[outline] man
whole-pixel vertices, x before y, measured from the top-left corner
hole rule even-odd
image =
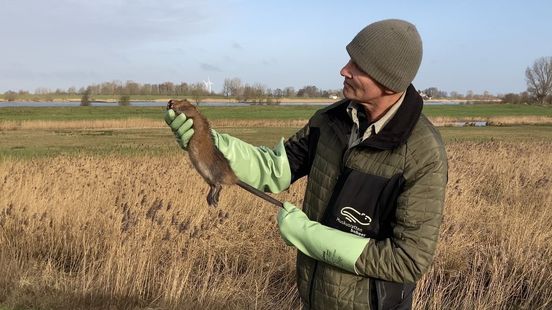
[[[432,261],[441,222],[445,188],[447,180],[447,161],[443,143],[438,132],[421,112],[423,101],[411,83],[417,73],[422,57],[422,43],[415,26],[403,20],[383,20],[369,25],[359,32],[346,47],[351,60],[340,70],[344,80],[343,92],[345,99],[318,111],[301,130],[285,142],[281,141],[274,150],[263,147],[258,148],[230,136],[213,132],[215,143],[228,160],[232,168],[240,179],[260,189],[275,192],[282,191],[299,178],[308,175],[308,182],[302,211],[288,202],[278,214],[279,230],[284,241],[298,249],[297,264],[297,285],[304,307],[310,309],[410,309],[416,281],[426,272]],[[193,132],[192,122],[181,115],[175,118],[170,110],[165,116],[183,149]]]

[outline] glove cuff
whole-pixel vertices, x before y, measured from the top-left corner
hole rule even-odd
[[[359,274],[355,266],[358,259],[361,255],[371,239],[362,237],[326,226],[314,221],[309,220],[304,212],[296,208],[286,208],[279,210],[278,219],[280,234],[286,243],[291,244],[304,254],[315,259],[343,269],[355,274]]]
[[[213,140],[214,144],[218,148],[228,161],[233,171],[240,180],[260,190],[276,193],[280,192],[288,188],[291,182],[291,171],[284,144],[283,137],[273,150],[264,146],[256,147],[239,139],[226,134],[220,134],[216,131],[212,130]]]

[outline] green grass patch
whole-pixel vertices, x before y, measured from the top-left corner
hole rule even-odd
[[[57,121],[70,120],[97,120],[138,118],[151,119],[163,119],[164,107],[138,107],[128,106],[124,107],[120,106],[112,107],[78,107],[6,107],[0,109],[0,121],[42,120],[53,120]],[[270,107],[264,106],[251,106],[249,107],[200,107],[200,111],[209,119],[213,120],[220,119],[243,119],[247,120],[256,119],[280,119],[284,120],[297,119],[308,119],[321,107],[297,106],[274,106]]]
[[[502,116],[548,116],[552,117],[552,106],[527,105],[515,104],[463,104],[461,105],[425,105],[423,112],[429,117],[435,117],[439,116],[460,118],[465,117],[479,117]]]
[[[174,137],[169,128],[163,129],[136,129],[98,130],[30,130],[0,131],[0,159],[8,157],[25,159],[37,157],[51,157],[61,155],[74,155],[85,154],[100,155],[114,154],[131,156],[145,154],[156,155],[170,154],[179,150]],[[223,128],[222,132],[231,134],[253,144],[274,146],[282,137],[287,138],[300,128]]]
[[[78,107],[6,107],[0,109],[0,121],[5,120],[17,121],[22,120],[95,120],[141,118],[150,119],[162,119],[164,107],[138,107],[130,106],[124,107],[120,106],[110,107]],[[478,104],[476,105],[443,105],[435,106],[429,105],[424,107],[424,113],[430,117],[442,116],[459,118],[468,117],[509,116],[547,116],[552,117],[552,107],[504,104]],[[208,118],[212,120],[223,119],[242,119],[246,120],[259,119],[279,119],[283,120],[298,119],[309,119],[321,106],[248,106],[246,107],[200,107],[200,111]]]
[[[17,121],[28,120],[50,120],[54,121],[75,120],[96,120],[142,118],[159,119],[163,117],[163,107],[134,107],[128,106],[124,107],[120,106],[112,107],[82,107],[6,107],[0,109],[0,121],[5,120]]]
[[[62,155],[77,155],[82,153],[99,155],[110,154],[134,155],[139,154],[161,154],[168,151],[175,146],[174,138],[169,130],[160,130],[129,129],[125,130],[32,130],[0,131],[0,138],[2,142],[0,146],[0,157],[9,157],[26,158]]]
[[[101,156],[110,154],[127,155],[147,155],[158,156],[180,152],[173,135],[168,128],[154,129],[84,130],[20,130],[0,131],[0,160],[7,157],[25,159],[37,157],[48,157],[60,155],[70,155],[89,154]],[[543,141],[547,143],[552,143],[552,126],[513,126],[509,127],[443,127],[439,129],[447,144],[462,141]],[[233,135],[255,145],[266,145],[272,147],[283,137],[287,138],[296,132],[299,128],[239,128],[223,128],[219,131]]]
[[[178,150],[172,135],[168,129],[114,129],[108,128],[99,130],[8,130],[0,131],[0,157],[8,157],[26,158],[86,153],[95,154],[146,154],[159,155]],[[65,121],[70,120],[111,120],[137,118],[162,120],[164,107],[93,107],[17,107],[0,109],[0,121],[45,120]],[[510,141],[539,140],[552,141],[552,125],[536,126],[472,127],[459,128],[453,127],[443,127],[439,129],[447,142],[501,140]],[[243,120],[266,119],[278,120],[309,119],[321,106],[251,106],[249,107],[200,107],[201,111],[211,120],[224,119]],[[552,107],[500,104],[477,104],[479,105],[425,106],[425,113],[431,117],[442,116],[456,117],[517,116],[535,115],[540,116],[552,116]],[[221,129],[253,144],[273,146],[283,137],[290,137],[298,128],[236,128]]]

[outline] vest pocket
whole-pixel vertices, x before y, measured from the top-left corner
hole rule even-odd
[[[416,286],[416,284],[406,283],[397,283],[375,279],[373,283],[375,292],[377,307],[376,309],[383,310],[389,309],[398,310],[408,310],[412,308],[413,297]]]
[[[391,233],[391,225],[396,207],[396,201],[404,183],[404,179],[401,174],[396,174],[390,178],[369,174],[356,170],[350,168],[346,168],[339,178],[324,217],[324,224],[328,226],[366,238],[379,239],[383,239],[389,237]]]

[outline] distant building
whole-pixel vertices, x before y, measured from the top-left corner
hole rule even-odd
[[[427,95],[427,94],[422,91],[419,91],[419,95],[423,98],[421,99],[428,100],[432,98],[432,97]]]
[[[330,94],[328,98],[334,100],[338,99],[338,96],[334,94]]]

